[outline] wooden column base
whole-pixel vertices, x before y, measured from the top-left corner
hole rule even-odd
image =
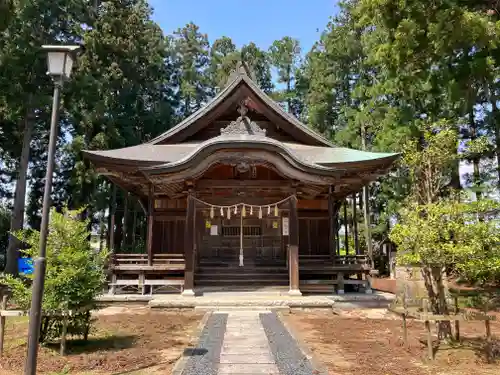
[[[373,292],[371,286],[371,279],[372,279],[371,275],[366,275],[365,292],[365,294],[372,294]]]
[[[288,293],[289,296],[302,296],[302,294],[300,290],[298,289],[290,289]]]
[[[340,271],[337,275],[337,294],[344,294],[344,274],[341,272]]]
[[[194,297],[195,295],[195,293],[193,289],[184,289],[182,293],[180,294],[184,297]]]

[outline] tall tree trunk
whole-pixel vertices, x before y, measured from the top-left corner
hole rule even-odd
[[[106,238],[105,233],[105,226],[106,228],[105,222],[106,218],[105,217],[105,205],[101,210],[99,222],[99,251],[101,252],[103,251]]]
[[[121,248],[124,250],[128,250],[129,240],[128,241],[129,235],[129,227],[128,223],[129,211],[129,194],[128,192],[124,192],[124,203],[123,224],[123,232],[122,243]]]
[[[497,189],[500,193],[500,112],[498,108],[497,102],[496,95],[492,94],[490,100],[492,107],[492,126],[494,130],[495,138],[495,150],[497,166]]]
[[[287,102],[287,111],[290,113],[292,113],[291,104],[291,100],[290,96],[291,90],[291,66],[288,66],[287,71],[287,86],[286,90]]]
[[[482,195],[480,189],[481,189],[480,166],[480,156],[475,154],[472,160],[473,162],[473,183],[476,199],[477,200],[481,200]],[[477,124],[474,118],[474,109],[475,108],[471,107],[469,113],[469,126],[471,130],[471,140],[473,141],[477,139],[478,135],[477,128]]]
[[[136,238],[137,230],[137,203],[135,199],[133,201],[133,215],[132,230],[131,235],[132,233],[132,247],[134,250],[135,253]]]
[[[443,315],[449,315],[449,310],[446,302],[447,294],[444,276],[444,269],[440,267],[429,267],[427,266],[422,268],[422,272],[429,299],[431,309],[434,314]],[[450,321],[440,321],[435,324],[437,324],[438,338],[441,340],[448,340],[452,338],[451,324]]]
[[[10,231],[14,232],[22,229],[24,220],[25,205],[27,181],[27,176],[30,154],[30,145],[32,137],[34,119],[30,107],[25,113],[23,141],[21,157],[19,165],[19,173],[16,185],[13,211],[11,221]],[[18,270],[17,261],[18,263],[20,241],[16,237],[11,234],[9,237],[9,241],[7,249],[7,259],[5,271],[8,274],[16,275]]]
[[[453,189],[457,190],[461,190],[462,186],[461,187],[459,166],[460,162],[457,157],[457,160],[453,162],[452,170],[451,175],[451,180],[450,185]],[[458,153],[458,148],[456,148],[456,153]]]
[[[370,259],[372,269],[374,268],[373,249],[372,242],[371,229],[369,199],[370,194],[369,189],[369,184],[362,187],[363,203],[364,229],[367,255]],[[362,148],[365,152],[367,149],[367,134],[366,125],[362,123],[361,130],[361,138]]]

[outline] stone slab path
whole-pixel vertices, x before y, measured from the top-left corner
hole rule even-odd
[[[276,314],[270,311],[238,311],[219,312],[212,313],[203,330],[196,348],[191,350],[190,357],[181,375],[255,375],[259,374],[272,375],[305,375],[320,374],[320,372],[314,369],[307,357],[303,354],[298,345]]]
[[[241,311],[237,312],[230,312],[228,316],[221,354],[219,359],[218,374],[222,375],[229,374],[259,374],[278,375],[279,373],[266,335],[263,327],[260,321],[260,313],[257,311]]]

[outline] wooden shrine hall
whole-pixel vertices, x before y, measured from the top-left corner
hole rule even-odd
[[[110,293],[132,287],[141,292],[172,288],[179,289],[183,295],[194,295],[196,289],[207,287],[280,287],[289,289],[289,295],[301,295],[301,291],[322,291],[343,293],[346,283],[370,292],[369,276],[373,266],[372,254],[361,254],[357,233],[353,234],[354,243],[349,244],[348,229],[357,231],[357,220],[347,221],[347,197],[353,197],[348,209],[356,219],[356,195],[363,187],[387,172],[397,158],[397,154],[367,152],[337,147],[302,123],[270,98],[257,86],[245,64],[239,63],[226,85],[208,104],[174,127],[149,142],[132,147],[103,151],[85,151],[85,155],[95,166],[98,172],[139,200],[147,218],[146,249],[144,254],[113,253],[110,266],[112,275]]]

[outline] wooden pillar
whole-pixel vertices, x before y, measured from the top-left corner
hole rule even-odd
[[[148,265],[152,266],[153,262],[153,235],[154,213],[154,188],[152,184],[149,185],[148,207],[147,230],[147,239],[146,241],[147,245]]]
[[[355,192],[352,196],[353,201],[352,202],[352,212],[353,228],[354,246],[354,250],[356,255],[360,254],[359,240],[358,233],[357,212],[356,194]]]
[[[129,194],[130,193],[126,192],[124,198],[124,206],[123,227],[123,234],[121,247],[122,249],[126,249],[128,244],[128,228],[129,230],[128,221],[129,201]]]
[[[105,230],[106,226],[105,223],[106,219],[105,210],[104,204],[100,214],[99,225],[99,253],[100,251],[101,253],[104,248],[104,244],[106,240],[106,234]]]
[[[290,286],[289,295],[300,296],[301,294],[299,287],[299,225],[297,207],[297,197],[292,197],[289,201],[289,271],[289,280]]]
[[[110,205],[110,218],[108,232],[108,237],[109,245],[108,247],[111,254],[114,254],[115,246],[114,238],[115,230],[115,225],[116,203],[116,195],[117,191],[116,186],[115,184],[112,184],[112,193]]]
[[[373,251],[372,245],[371,230],[370,216],[369,203],[369,186],[367,185],[363,187],[364,218],[365,234],[367,253],[370,260],[371,267],[373,270],[374,266]]]
[[[330,256],[334,256],[336,252],[335,225],[336,227],[335,219],[334,204],[332,186],[329,187],[328,206],[329,228],[329,250]]]
[[[340,206],[337,210],[335,218],[335,225],[336,225],[335,229],[336,247],[336,254],[337,256],[340,255],[340,238],[339,233],[340,227],[339,214]]]
[[[132,234],[132,246],[135,250],[136,241],[137,223],[137,203],[134,199],[133,204],[133,218],[131,236]]]
[[[344,200],[344,205],[343,209],[344,213],[344,217],[345,241],[345,255],[348,255],[349,253],[349,247],[348,238],[349,240],[348,231],[348,225],[349,223],[347,211],[347,199]]]
[[[182,293],[183,296],[195,296],[194,289],[194,239],[195,231],[194,233],[195,219],[195,202],[190,193],[187,197],[187,203],[185,227],[184,246],[185,269],[184,272],[184,289]]]

